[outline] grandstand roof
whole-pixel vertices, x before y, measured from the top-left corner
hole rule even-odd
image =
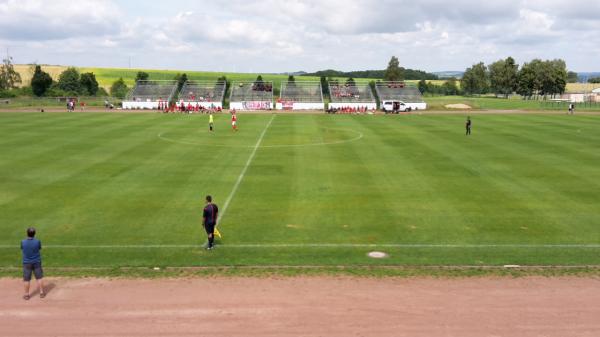
[[[165,81],[149,80],[147,81],[137,81],[134,87],[126,97],[125,101],[156,101],[161,100],[166,101],[170,101],[176,93],[178,81]]]
[[[234,82],[231,87],[230,102],[237,102],[260,101],[266,101],[273,102],[273,82],[262,82]]]
[[[376,82],[376,90],[380,101],[385,101],[396,100],[406,102],[417,103],[424,102],[423,98],[421,93],[416,86],[403,83],[405,82]]]
[[[368,82],[365,82],[349,84],[344,82],[340,82],[331,81],[329,84],[329,91],[332,103],[376,103],[374,96]]]
[[[281,87],[281,93],[280,97],[282,101],[304,102],[309,103],[323,103],[323,97],[321,85],[320,81],[295,81],[293,82],[282,82]]]
[[[188,102],[223,102],[226,86],[225,81],[186,81],[179,94],[179,99]]]

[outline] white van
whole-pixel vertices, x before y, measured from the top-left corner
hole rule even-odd
[[[392,113],[407,112],[419,110],[426,110],[426,103],[406,103],[402,101],[382,101],[382,110],[387,113]]]

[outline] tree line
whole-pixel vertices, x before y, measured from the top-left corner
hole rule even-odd
[[[54,81],[48,73],[43,71],[40,65],[32,65],[33,74],[29,86],[18,87],[23,83],[19,73],[15,71],[11,58],[5,58],[0,69],[0,97],[6,97],[27,96],[36,96],[40,97],[45,96],[51,97],[70,96],[108,96],[108,93],[102,88],[99,85],[94,74],[90,72],[84,73],[80,73],[75,67],[69,67],[59,75],[58,81]]]
[[[596,84],[600,83],[600,77],[593,77],[595,78],[590,78],[588,81],[588,83],[592,83]]]
[[[505,97],[515,93],[529,99],[535,96],[553,96],[565,93],[566,85],[573,77],[577,77],[576,73],[568,72],[565,61],[560,59],[550,60],[535,59],[520,66],[515,61],[511,56],[505,59],[499,60],[486,66],[482,61],[466,69],[461,82],[461,90],[467,95],[493,94]]]
[[[345,72],[329,69],[310,73],[302,74],[301,76],[333,77],[346,78],[357,78],[380,79],[384,78],[387,70],[376,70],[354,71]],[[399,70],[402,74],[402,80],[437,80],[438,76],[437,75],[420,70],[408,69],[403,67],[399,67]]]
[[[417,86],[419,91],[423,94],[438,95],[445,96],[462,95],[462,91],[459,85],[459,81],[455,78],[449,78],[442,84],[437,84],[423,80],[419,81]]]

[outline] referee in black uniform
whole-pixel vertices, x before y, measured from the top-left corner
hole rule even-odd
[[[218,206],[212,203],[212,198],[209,194],[206,198],[206,205],[203,211],[203,225],[205,229],[208,236],[208,244],[206,248],[207,250],[211,250],[214,245],[214,233],[215,227],[217,223],[218,211]]]
[[[466,135],[471,135],[471,129],[472,123],[470,117],[467,117],[466,126]]]

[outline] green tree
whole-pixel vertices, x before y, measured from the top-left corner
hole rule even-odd
[[[94,74],[90,72],[91,73],[83,73],[80,77],[81,93],[85,95],[95,96],[97,94],[99,87],[98,83]]]
[[[147,72],[139,71],[136,75],[135,81],[137,81],[135,82],[142,80],[140,81],[145,81],[149,79],[149,74]]]
[[[289,75],[288,78],[287,87],[290,88],[295,88],[296,86],[295,77],[293,75]]]
[[[264,91],[266,87],[264,81],[262,77],[262,75],[258,75],[256,79],[253,84],[253,89],[256,90],[260,91]]]
[[[369,85],[376,101],[377,107],[377,109],[379,109],[381,104],[381,102],[376,89],[376,85],[377,85],[375,81],[371,81],[370,80]]]
[[[73,67],[69,67],[59,75],[58,86],[59,88],[69,94],[77,94],[81,92],[81,88],[80,77],[79,71]]]
[[[572,71],[568,71],[567,76],[567,82],[570,83],[577,83],[579,81],[578,74],[578,73]]]
[[[447,80],[446,80],[442,86],[442,89],[445,95],[458,95],[459,93],[459,89],[458,87],[456,78],[451,78]]]
[[[566,87],[568,80],[568,73],[565,60],[559,59],[554,59],[556,60],[547,61],[548,67],[550,71],[550,76],[547,93],[553,96],[558,94],[562,94],[566,91]]]
[[[13,89],[18,87],[18,85],[22,83],[20,74],[14,70],[14,66],[13,66],[11,57],[7,57],[6,59],[3,59],[3,63],[0,67],[0,90],[8,90]]]
[[[526,98],[530,98],[538,92],[540,85],[536,72],[536,68],[539,67],[538,62],[542,62],[539,60],[533,60],[532,62],[523,64],[521,68],[518,73],[517,80],[517,88],[516,92]]]
[[[53,84],[53,80],[50,75],[42,70],[40,65],[36,65],[35,68],[34,73],[31,80],[31,85],[33,93],[37,96],[43,96]]]
[[[469,95],[478,94],[486,94],[489,90],[489,75],[486,67],[483,62],[479,62],[481,63],[476,64],[469,68],[467,68],[463,76],[461,87],[462,87],[464,92]]]
[[[403,81],[404,79],[404,74],[403,69],[400,68],[398,58],[394,56],[393,55],[390,61],[389,60],[388,66],[384,74],[384,80],[389,81]]]
[[[217,91],[217,89],[220,83],[225,83],[224,101],[223,105],[224,109],[229,107],[229,100],[231,88],[231,82],[227,80],[226,76],[222,76],[217,79],[217,80],[215,84],[215,91]]]
[[[119,80],[115,81],[111,87],[110,92],[113,97],[116,97],[122,99],[126,97],[129,91],[128,87],[125,83],[122,77]]]
[[[588,83],[592,83],[595,84],[600,83],[600,77],[596,77],[588,79]]]
[[[347,79],[345,83],[347,85],[351,86],[355,86],[355,80],[351,77]]]
[[[100,86],[96,94],[97,96],[104,97],[109,96],[109,94],[106,90],[105,88],[101,87]]]
[[[182,88],[185,83],[186,81],[187,83],[188,78],[186,73],[180,74],[179,73],[175,76],[174,81],[175,79],[178,83],[177,89],[178,93]]]
[[[320,81],[321,85],[324,95],[328,96],[330,95],[329,88],[327,80],[328,79],[324,76],[320,76]]]
[[[517,89],[517,82],[518,66],[512,57],[508,57],[507,59],[497,61],[488,66],[490,81],[490,85],[491,91],[497,95],[502,95],[507,98],[511,94]]]
[[[425,79],[421,79],[418,83],[418,90],[419,90],[421,94],[425,94],[427,91],[427,84]]]

